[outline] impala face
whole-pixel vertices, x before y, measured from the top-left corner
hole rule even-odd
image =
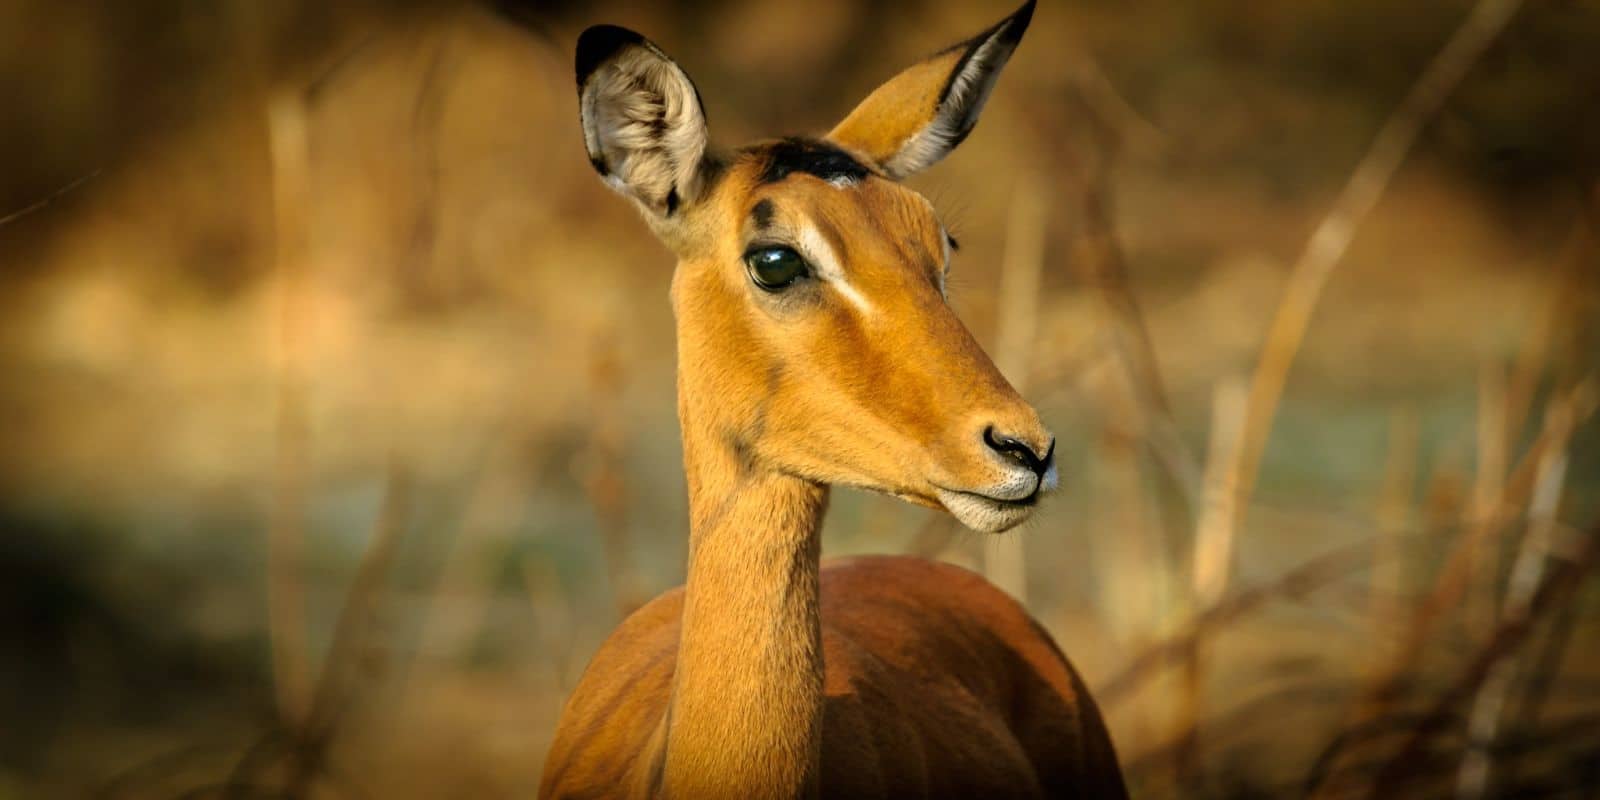
[[[1031,3],[979,37],[914,66],[878,89],[826,138],[787,138],[723,154],[708,153],[703,109],[688,77],[655,46],[623,28],[593,27],[580,38],[577,64],[585,137],[591,160],[608,184],[631,199],[680,260],[672,288],[678,331],[680,416],[705,441],[719,442],[740,471],[779,471],[818,482],[868,488],[948,511],[973,530],[1002,531],[1019,524],[1057,483],[1053,438],[980,348],[946,302],[945,281],[956,245],[925,198],[896,181],[938,160],[967,135],[1031,14]]]

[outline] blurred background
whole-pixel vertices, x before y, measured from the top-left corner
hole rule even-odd
[[[976,33],[1010,9],[966,0],[532,3],[506,12],[472,2],[4,0],[0,14],[0,798],[531,796],[562,703],[592,652],[629,609],[683,579],[687,525],[673,391],[670,256],[586,163],[577,122],[570,49],[583,26],[606,21],[645,31],[696,78],[718,143],[827,129],[877,84],[917,58]],[[915,179],[961,238],[951,296],[962,317],[1060,436],[1064,490],[1021,532],[984,538],[892,499],[836,491],[823,553],[914,552],[978,568],[1027,601],[1095,688],[1138,797],[1591,797],[1600,785],[1600,595],[1595,590],[1600,434],[1592,420],[1600,358],[1600,5],[1574,0],[1528,2],[1507,21],[1462,0],[1044,2],[973,135],[950,159]]]

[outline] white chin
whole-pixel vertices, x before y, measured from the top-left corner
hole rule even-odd
[[[962,524],[975,531],[991,533],[1003,532],[1025,521],[1034,511],[1035,505],[1020,505],[987,500],[971,494],[955,492],[939,489],[937,493],[941,504]]]

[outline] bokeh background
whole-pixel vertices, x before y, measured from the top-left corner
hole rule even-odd
[[[604,20],[647,32],[697,79],[717,143],[826,129],[899,67],[987,26],[1010,9],[964,0],[519,4],[283,0],[4,0],[0,14],[0,797],[500,797],[532,794],[560,705],[592,652],[630,607],[683,579],[687,523],[673,395],[670,257],[583,158],[569,59],[578,30]],[[889,498],[836,492],[823,553],[916,552],[981,569],[1026,600],[1095,687],[1139,797],[1592,796],[1600,785],[1600,604],[1591,576],[1600,503],[1600,433],[1592,421],[1600,362],[1600,6],[1579,0],[1530,1],[1436,93],[1440,108],[1396,112],[1474,6],[1461,0],[1044,2],[974,134],[950,159],[916,179],[962,239],[951,289],[957,310],[1060,436],[1064,490],[1023,531],[983,538]],[[1302,340],[1269,333],[1318,229],[1354,235],[1313,294]],[[1366,215],[1345,214],[1339,198],[1386,124],[1420,131]],[[1258,393],[1269,339],[1287,367],[1281,399]]]

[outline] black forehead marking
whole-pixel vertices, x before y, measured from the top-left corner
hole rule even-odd
[[[769,228],[775,213],[774,205],[770,199],[762,199],[752,208],[751,215],[753,225],[756,230],[763,230]]]
[[[870,174],[869,170],[851,155],[832,145],[817,140],[798,137],[790,137],[764,147],[767,162],[760,178],[760,183],[776,183],[797,172],[810,174],[825,180],[861,180]]]

